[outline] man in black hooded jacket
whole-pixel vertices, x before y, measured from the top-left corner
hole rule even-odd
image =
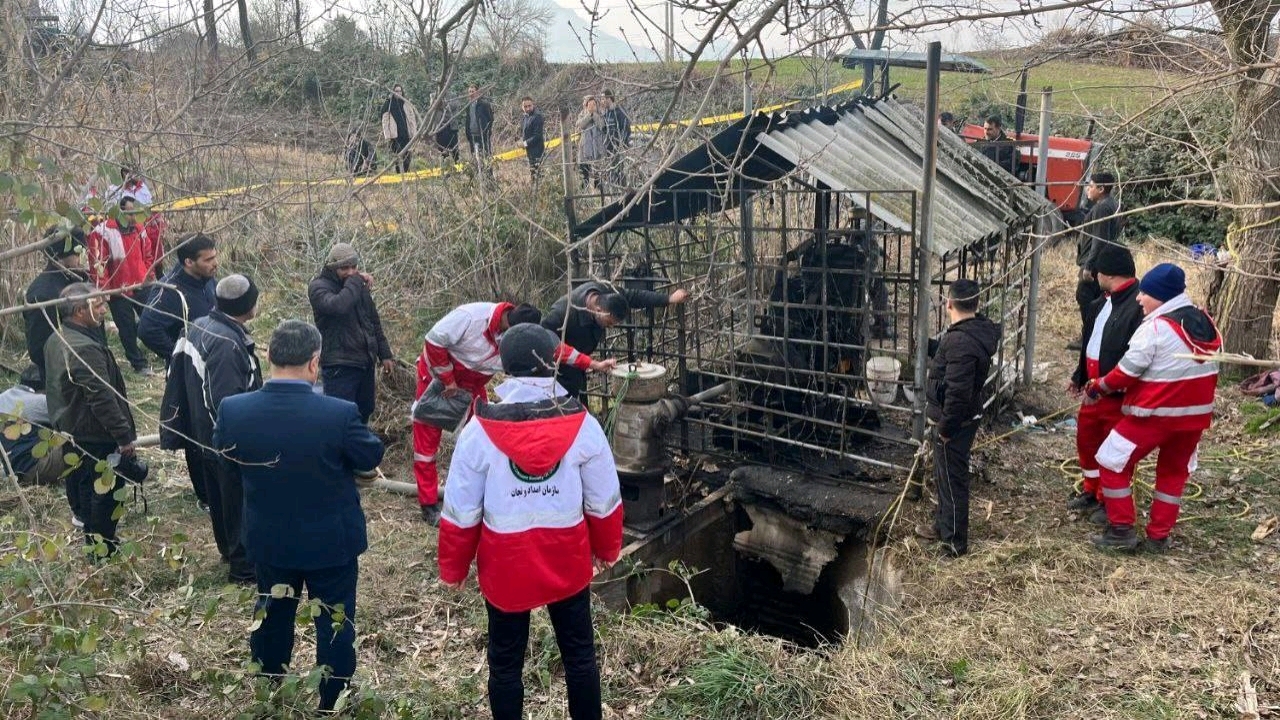
[[[941,541],[943,553],[955,557],[968,552],[969,495],[970,476],[969,459],[983,407],[983,389],[991,369],[991,361],[998,347],[1001,335],[1001,327],[978,313],[980,286],[972,280],[960,279],[951,283],[946,304],[950,326],[941,339],[930,366],[926,388],[927,399],[926,416],[936,424],[933,442],[934,471],[938,493],[937,513],[933,527],[917,527],[919,534],[927,539]]]
[[[1120,203],[1111,195],[1117,179],[1111,173],[1095,173],[1085,190],[1085,194],[1091,204],[1078,230],[1076,263],[1079,269],[1077,281],[1076,298],[1083,323],[1088,312],[1088,307],[1102,295],[1103,291],[1096,278],[1095,262],[1102,247],[1118,244],[1123,226],[1123,218],[1117,216]],[[1069,343],[1068,349],[1077,350],[1085,337]]]

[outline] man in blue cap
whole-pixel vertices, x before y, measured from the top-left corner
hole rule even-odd
[[[1140,281],[1137,299],[1145,316],[1116,367],[1100,379],[1089,380],[1083,389],[1087,403],[1123,391],[1122,418],[1097,451],[1101,487],[1108,517],[1107,532],[1092,539],[1097,547],[1134,551],[1140,542],[1134,531],[1135,511],[1131,485],[1134,467],[1152,452],[1158,450],[1155,485],[1143,549],[1162,553],[1170,547],[1170,534],[1176,522],[1185,485],[1196,465],[1197,451],[1202,434],[1211,424],[1218,373],[1217,363],[1202,358],[1221,349],[1221,338],[1212,320],[1187,297],[1184,271],[1166,262],[1151,269]]]

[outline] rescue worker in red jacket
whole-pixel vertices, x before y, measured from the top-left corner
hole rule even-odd
[[[502,334],[516,324],[541,322],[541,311],[528,304],[515,305],[508,302],[476,302],[459,306],[433,325],[426,335],[424,349],[417,362],[418,383],[416,397],[420,398],[434,378],[444,383],[446,397],[465,391],[474,398],[483,398],[488,383],[501,368],[498,346]],[[439,522],[437,454],[442,436],[442,428],[414,419],[413,427],[414,449],[414,468],[422,519],[433,526]],[[557,350],[557,357],[582,370],[609,370],[615,361],[596,362],[589,356],[567,347]]]
[[[154,279],[154,269],[160,261],[160,249],[155,236],[141,223],[145,216],[139,216],[134,198],[126,196],[120,200],[118,218],[109,218],[97,225],[89,235],[87,246],[90,275],[99,289],[110,290],[133,287]],[[145,296],[145,292],[135,289],[110,296],[109,301],[111,316],[117,327],[125,354],[134,371],[143,374],[150,374],[149,363],[138,346],[137,323],[144,306],[134,295]]]
[[[599,720],[602,716],[600,673],[596,656],[590,606],[590,582],[596,570],[615,564],[622,546],[623,513],[618,476],[609,445],[600,424],[555,381],[559,340],[551,331],[534,324],[520,324],[506,332],[499,343],[502,369],[511,377],[496,390],[500,403],[476,402],[475,420],[461,431],[449,470],[438,547],[440,581],[454,590],[462,587],[474,558],[488,616],[489,702],[494,720],[519,720],[524,717],[522,674],[529,632],[530,610],[546,605],[564,665],[569,717],[573,720]]]
[[[1134,467],[1151,452],[1158,450],[1155,485],[1143,549],[1153,552],[1165,552],[1170,546],[1170,534],[1176,522],[1187,478],[1196,469],[1198,444],[1203,433],[1211,424],[1218,371],[1216,363],[1179,356],[1211,354],[1221,349],[1221,338],[1211,318],[1193,305],[1185,290],[1185,274],[1179,267],[1165,262],[1148,271],[1139,284],[1138,301],[1146,316],[1129,342],[1129,349],[1110,374],[1087,383],[1083,391],[1090,402],[1123,390],[1122,419],[1107,437],[1096,455],[1108,518],[1107,530],[1091,539],[1097,547],[1133,551],[1140,543],[1134,531],[1135,507],[1131,491]]]
[[[1067,389],[1073,397],[1082,398],[1081,391],[1090,380],[1100,379],[1112,371],[1129,348],[1129,341],[1143,321],[1143,310],[1136,300],[1139,291],[1133,256],[1123,245],[1108,244],[1098,252],[1095,262],[1095,274],[1104,294],[1085,308],[1082,346],[1077,367]],[[1122,418],[1123,392],[1099,397],[1096,401],[1082,402],[1077,418],[1076,448],[1083,481],[1082,490],[1067,503],[1068,510],[1088,515],[1090,520],[1101,525],[1106,525],[1106,512],[1102,498],[1099,467],[1095,456],[1106,437]]]

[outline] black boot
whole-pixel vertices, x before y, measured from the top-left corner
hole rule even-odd
[[[1168,552],[1172,546],[1171,535],[1161,539],[1155,539],[1148,537],[1143,540],[1142,545],[1143,552],[1154,554],[1163,554]]]
[[[1097,548],[1107,550],[1116,550],[1124,552],[1132,552],[1136,549],[1140,542],[1131,525],[1120,525],[1108,524],[1104,534],[1092,536],[1091,540]]]
[[[1093,510],[1089,517],[1089,522],[1099,526],[1106,527],[1109,522],[1105,506],[1100,505],[1095,509]]]
[[[437,504],[420,506],[422,520],[433,527],[438,527],[440,518],[440,507],[438,503]]]
[[[1081,492],[1073,496],[1068,502],[1066,506],[1069,511],[1073,512],[1090,513],[1101,505],[1094,494]]]

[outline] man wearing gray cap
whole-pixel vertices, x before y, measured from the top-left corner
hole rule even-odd
[[[245,275],[233,274],[218,282],[215,289],[216,307],[209,314],[194,321],[176,345],[170,364],[162,406],[161,443],[162,448],[195,447],[201,453],[214,538],[222,560],[229,565],[228,581],[247,584],[255,583],[255,569],[247,559],[241,536],[243,493],[239,466],[225,459],[213,449],[213,436],[219,405],[224,398],[260,389],[263,383],[259,360],[246,325],[256,315],[259,292],[252,280]]]
[[[375,366],[380,363],[387,373],[396,366],[372,296],[373,279],[370,273],[359,271],[359,257],[353,246],[347,243],[337,243],[330,249],[321,272],[309,285],[308,294],[316,325],[323,338],[320,361],[325,394],[354,402],[358,406],[362,420],[367,423],[375,409]]]

